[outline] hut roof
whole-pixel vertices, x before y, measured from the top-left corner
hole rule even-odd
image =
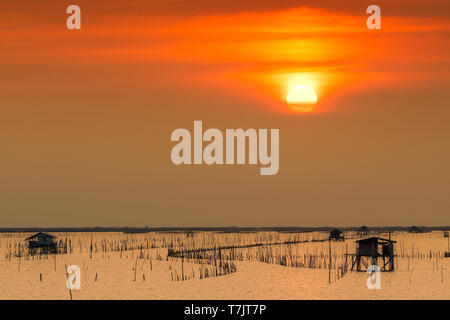
[[[396,241],[388,239],[377,237],[369,237],[371,238],[362,239],[355,241],[358,243],[362,243],[375,242],[378,244],[396,243]]]
[[[37,233],[25,239],[25,241],[34,239],[35,238],[39,236],[49,237],[51,238],[55,238],[57,237],[50,234],[44,232],[40,232],[38,233]]]

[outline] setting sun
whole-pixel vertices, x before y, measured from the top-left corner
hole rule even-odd
[[[291,89],[287,95],[286,100],[290,108],[295,111],[302,112],[308,112],[312,111],[317,103],[317,96],[314,90],[310,87],[303,85],[296,85]]]

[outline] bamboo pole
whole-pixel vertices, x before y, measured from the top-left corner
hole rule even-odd
[[[329,283],[331,283],[331,238],[329,241]]]
[[[65,270],[67,281],[68,288],[70,297],[70,300],[72,300],[72,299],[71,285],[69,281],[69,276],[67,272],[67,265],[65,265]]]

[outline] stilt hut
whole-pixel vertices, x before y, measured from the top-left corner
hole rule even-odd
[[[364,236],[368,235],[370,230],[369,229],[367,226],[361,226],[361,227],[358,231],[359,236]]]
[[[337,229],[335,229],[330,232],[329,240],[332,241],[344,241],[344,239],[343,232]]]
[[[60,241],[59,246],[56,240],[56,236],[42,232],[33,235],[25,239],[30,255],[39,254],[46,254],[67,253],[67,245]]]
[[[427,232],[427,229],[423,227],[411,226],[408,230],[409,233],[423,233]]]
[[[365,239],[357,240],[357,246],[356,253],[347,255],[351,257],[352,260],[351,265],[351,270],[362,271],[366,271],[370,265],[379,265],[380,261],[381,263],[380,271],[394,271],[395,266],[394,263],[394,245],[397,241],[376,237],[371,237]]]

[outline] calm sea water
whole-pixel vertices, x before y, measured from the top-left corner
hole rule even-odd
[[[211,233],[197,234],[189,238],[184,234],[153,234],[125,235],[118,233],[89,234],[85,233],[57,234],[60,239],[70,239],[72,250],[68,254],[53,256],[28,256],[24,253],[20,258],[14,255],[26,234],[3,234],[0,238],[0,287],[0,299],[69,299],[65,266],[76,265],[80,268],[81,288],[72,290],[73,299],[450,299],[450,258],[443,258],[443,252],[448,250],[448,238],[444,238],[441,232],[423,234],[393,233],[392,238],[398,242],[396,246],[396,271],[381,274],[381,289],[371,291],[366,285],[368,274],[361,272],[349,272],[342,278],[338,278],[338,273],[334,268],[330,274],[328,268],[298,268],[254,261],[258,248],[243,249],[243,261],[235,261],[237,269],[236,273],[203,279],[198,278],[199,268],[203,267],[200,263],[184,262],[182,267],[180,260],[167,259],[167,244],[181,248],[207,247],[214,244],[225,245],[238,245],[296,239],[300,240],[323,239],[327,234],[316,233],[303,235],[268,233],[236,234],[215,234]],[[304,257],[308,255],[325,256],[329,251],[328,242],[307,242],[289,246],[277,246],[272,249],[274,254],[289,254]],[[331,250],[337,266],[341,262],[344,252],[354,252],[354,238],[344,242],[332,244]],[[181,274],[181,269],[191,279],[183,281],[172,281],[174,273]],[[128,250],[122,249],[126,242]],[[93,248],[91,257],[91,242]]]

